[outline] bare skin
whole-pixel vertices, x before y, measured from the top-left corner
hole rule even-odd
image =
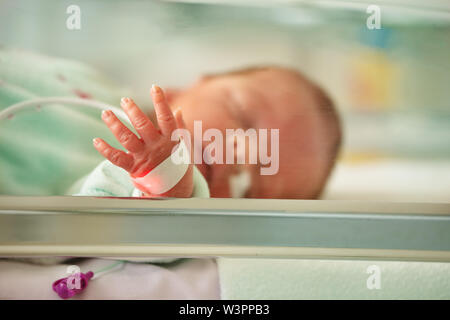
[[[312,199],[318,196],[324,184],[324,173],[330,162],[325,146],[326,135],[321,117],[317,110],[317,103],[311,94],[312,89],[289,70],[277,68],[269,69],[247,74],[230,74],[201,79],[191,87],[184,90],[168,94],[170,104],[174,107],[181,107],[187,128],[192,133],[194,120],[202,120],[204,131],[209,128],[217,128],[225,135],[225,129],[247,128],[280,129],[280,139],[279,143],[280,163],[279,172],[274,175],[260,175],[260,164],[244,166],[251,172],[252,182],[251,187],[245,196],[251,198],[281,198]],[[229,176],[243,169],[242,165],[215,164],[211,165],[202,164],[197,166],[207,179],[212,197],[230,197]]]
[[[128,153],[113,148],[100,138],[94,139],[94,146],[106,159],[129,172],[131,177],[143,176],[168,157],[176,142],[170,140],[171,132],[177,128],[187,128],[193,137],[193,125],[195,120],[202,120],[203,131],[212,128],[218,129],[225,135],[225,129],[280,129],[279,142],[279,172],[274,175],[260,175],[261,164],[248,165],[228,164],[196,165],[207,180],[212,197],[231,197],[229,177],[244,169],[251,173],[251,186],[245,197],[254,198],[285,198],[308,199],[316,198],[322,189],[325,180],[324,176],[329,160],[325,147],[326,134],[323,128],[324,124],[317,110],[317,103],[311,93],[312,89],[290,70],[279,68],[270,68],[264,70],[247,74],[233,74],[203,78],[185,90],[168,89],[165,96],[159,87],[154,86],[151,91],[151,95],[155,109],[155,124],[137,107],[131,99],[122,99],[121,105],[139,134],[140,138],[127,129],[111,112],[105,111],[102,116],[105,123],[121,144],[127,149]],[[192,166],[177,186],[161,196],[182,197],[190,197],[192,193]],[[142,186],[136,186],[149,196],[155,196],[145,192]],[[178,108],[173,114],[171,109]],[[205,142],[203,148],[209,143]]]
[[[94,147],[108,160],[127,171],[131,177],[140,177],[144,176],[170,155],[177,142],[171,140],[172,131],[178,128],[184,127],[180,109],[174,116],[169,106],[161,88],[153,86],[151,90],[151,95],[155,109],[156,117],[159,130],[155,126],[148,116],[142,112],[132,99],[124,98],[121,101],[121,106],[126,113],[140,137],[138,137],[130,130],[109,110],[105,110],[102,114],[102,119],[116,138],[128,152],[123,151],[112,147],[102,139],[98,138],[94,139]],[[146,190],[144,186],[136,185],[148,197],[156,196],[179,197],[190,197],[193,189],[192,170],[191,164],[188,171],[178,184],[166,193],[159,195],[153,195]]]

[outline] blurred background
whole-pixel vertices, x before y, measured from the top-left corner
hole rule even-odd
[[[323,197],[330,199],[370,199],[412,201],[450,201],[450,5],[448,1],[392,1],[388,2],[374,1],[274,1],[188,2],[104,0],[88,1],[46,1],[2,0],[0,4],[0,44],[50,55],[74,59],[94,65],[121,86],[132,91],[138,104],[149,107],[148,89],[153,82],[165,87],[182,87],[195,81],[200,75],[256,65],[274,64],[296,68],[320,84],[331,96],[338,106],[344,127],[344,146],[337,166]],[[74,4],[81,8],[81,30],[66,29],[67,7]],[[366,10],[371,3],[381,8],[381,29],[368,30],[366,21],[370,15]]]

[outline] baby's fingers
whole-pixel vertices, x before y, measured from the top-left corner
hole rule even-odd
[[[122,98],[121,105],[132,123],[134,127],[141,137],[146,143],[150,143],[156,141],[160,136],[157,130],[151,121],[134,102],[132,99],[126,98]]]
[[[157,121],[163,135],[170,137],[172,133],[177,127],[176,121],[170,108],[166,98],[161,88],[155,85],[153,85],[151,89],[151,94],[155,110]]]
[[[177,127],[180,128],[186,128],[186,127],[182,114],[181,108],[177,108],[174,115],[176,120]]]
[[[102,111],[102,118],[110,130],[121,144],[128,150],[132,152],[138,152],[142,150],[144,146],[143,142],[130,130],[115,116],[113,112],[109,110]]]
[[[112,147],[107,143],[103,140],[99,138],[95,138],[93,141],[94,146],[100,154],[101,154],[107,159],[115,165],[120,167],[129,172],[133,169],[134,160],[132,156],[122,151]]]

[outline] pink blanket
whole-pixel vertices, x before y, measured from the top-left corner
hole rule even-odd
[[[215,259],[183,259],[167,264],[155,264],[127,262],[123,267],[111,272],[91,281],[85,291],[74,297],[73,299],[220,299],[219,286],[219,279]],[[50,286],[57,279],[69,276],[66,272],[68,265],[78,265],[82,272],[98,270],[113,263],[110,259],[94,259],[83,259],[72,261],[68,264],[61,264],[45,266],[25,263],[9,260],[0,260],[0,299],[60,299]]]

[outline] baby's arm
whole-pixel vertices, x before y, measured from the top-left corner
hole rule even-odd
[[[130,130],[116,117],[112,111],[107,110],[102,113],[102,119],[120,143],[129,152],[125,152],[112,147],[102,139],[98,138],[94,139],[94,147],[107,159],[115,165],[122,168],[128,172],[132,178],[143,177],[153,169],[170,156],[172,151],[179,141],[171,141],[172,132],[178,128],[184,127],[180,109],[174,115],[170,109],[162,89],[156,86],[152,86],[151,93],[156,115],[157,122],[160,130],[157,129],[151,121],[137,106],[132,99],[124,98],[121,101],[121,105],[140,137],[138,137]],[[193,191],[192,164],[190,164],[186,173],[176,186],[164,193],[156,195],[146,190],[145,186],[135,185],[147,196],[190,197]]]

